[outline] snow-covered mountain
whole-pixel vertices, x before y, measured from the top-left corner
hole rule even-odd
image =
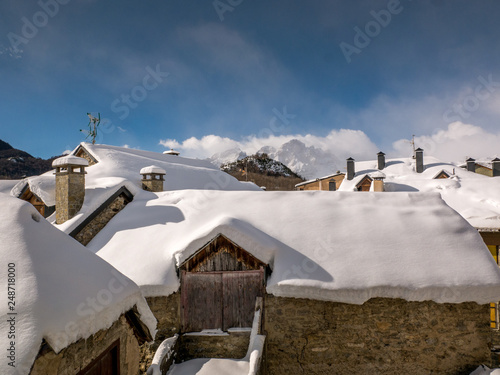
[[[344,171],[345,167],[345,162],[343,161],[332,152],[328,152],[313,146],[307,146],[302,142],[296,139],[293,139],[276,148],[271,146],[264,146],[257,152],[260,154],[266,154],[271,158],[284,164],[297,174],[307,179],[310,179],[334,173],[338,170]],[[245,157],[246,153],[238,148],[233,148],[213,155],[209,161],[218,166],[239,160]]]
[[[231,163],[244,158],[248,155],[245,152],[238,148],[232,148],[213,155],[207,159],[213,164],[218,167],[219,167],[223,164]]]

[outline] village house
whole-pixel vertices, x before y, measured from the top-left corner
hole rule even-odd
[[[458,212],[473,226],[477,229],[491,253],[497,263],[499,262],[500,230],[500,211],[497,206],[500,201],[500,179],[490,179],[483,176],[495,177],[500,174],[493,171],[500,171],[500,160],[496,158],[488,162],[484,160],[478,162],[470,157],[462,166],[444,162],[432,157],[424,157],[423,149],[419,149],[415,154],[415,159],[409,158],[401,158],[386,160],[384,153],[378,152],[376,160],[368,161],[354,162],[352,158],[347,159],[346,167],[351,178],[343,178],[336,190],[345,191],[428,192],[436,192],[440,193],[445,202]],[[499,321],[498,304],[493,302],[491,312],[491,328],[499,329]],[[495,343],[500,346],[500,340]],[[377,179],[380,184],[377,188]],[[302,190],[298,184],[297,189]]]
[[[478,173],[487,176],[492,177],[496,177],[500,176],[500,159],[496,158],[489,160],[476,160],[472,158],[468,158],[464,164],[459,166],[468,170],[468,171]]]
[[[99,257],[90,252],[77,242],[51,225],[29,204],[0,192],[0,225],[1,257],[5,263],[0,272],[2,280],[9,281],[9,299],[2,305],[0,327],[6,352],[0,364],[1,374],[63,375],[70,374],[88,375],[97,374],[138,374],[142,345],[152,340],[156,331],[156,321],[136,284]]]
[[[500,299],[500,271],[477,231],[430,189],[408,188],[407,192],[390,192],[396,185],[390,174],[377,168],[349,169],[337,192],[264,192],[253,184],[239,182],[202,161],[110,146],[82,144],[69,156],[57,162],[52,192],[44,190],[46,175],[22,181],[12,189],[12,194],[20,198],[26,185],[40,197],[46,194],[55,202],[56,212],[46,219],[62,231],[78,240],[137,284],[158,322],[154,348],[166,339],[178,336],[175,362],[201,357],[248,358],[256,302],[261,300],[261,328],[263,355],[258,355],[261,369],[268,374],[426,373],[457,374],[470,372],[482,363],[490,364],[492,338],[488,323],[489,303]],[[76,187],[78,211],[58,221],[58,198],[63,196],[64,179],[70,179]],[[385,194],[350,193],[364,180],[370,182],[370,190],[379,189]],[[419,174],[436,173],[417,163]],[[452,177],[433,179],[434,184],[454,181]],[[122,192],[126,198],[113,205]],[[152,360],[148,352],[142,363]],[[411,168],[403,162],[395,165]]]

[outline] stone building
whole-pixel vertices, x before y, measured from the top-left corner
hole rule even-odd
[[[134,375],[138,374],[143,344],[152,340],[156,331],[156,321],[135,283],[46,221],[33,207],[21,201],[0,193],[0,239],[4,245],[0,247],[1,258],[8,261],[0,272],[3,280],[10,280],[11,292],[9,300],[0,309],[1,319],[0,330],[9,341],[9,358],[0,362],[0,370],[2,374],[63,375],[83,375],[101,373],[111,374]]]
[[[116,267],[138,285],[158,323],[153,350],[166,338],[181,334],[177,361],[198,357],[243,357],[249,342],[250,308],[256,298],[263,298],[262,332],[266,337],[262,368],[266,374],[274,374],[421,373],[464,373],[491,361],[490,347],[494,341],[489,326],[489,303],[500,299],[500,272],[478,233],[436,194],[428,193],[428,186],[452,186],[463,171],[450,172],[448,178],[432,178],[449,166],[422,159],[422,170],[416,172],[414,162],[387,160],[382,154],[373,166],[351,161],[350,179],[341,177],[340,185],[334,180],[336,193],[318,192],[262,192],[252,185],[241,183],[201,161],[110,146],[82,144],[75,151],[79,156],[96,161],[87,170],[85,202],[77,215],[58,227],[86,244],[86,248]],[[161,168],[167,175],[164,191],[153,192],[143,189],[139,171],[150,166]],[[392,172],[394,168],[411,170],[411,177],[419,176],[420,185],[409,178],[407,185]],[[384,194],[351,194],[369,180],[371,192],[377,186]],[[29,188],[50,196],[35,180],[29,180]],[[129,197],[115,208],[109,209],[121,193]],[[216,331],[216,335],[198,334],[203,330]],[[427,193],[418,194],[416,186]]]

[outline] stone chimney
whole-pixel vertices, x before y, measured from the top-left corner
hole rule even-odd
[[[370,176],[374,181],[373,182],[373,191],[376,192],[383,192],[384,190],[384,181],[383,181],[386,177],[384,173],[380,172],[374,172],[376,173],[371,173]]]
[[[56,187],[55,191],[56,199],[56,224],[61,224],[74,217],[81,208],[83,204],[85,195],[85,169],[89,164],[86,159],[70,155],[53,160],[52,167],[56,169],[55,175],[56,177]]]
[[[467,171],[471,172],[475,172],[475,165],[476,167],[475,159],[471,158],[469,158],[466,160],[467,166]]]
[[[415,169],[417,173],[422,173],[424,170],[423,151],[425,150],[418,148],[415,150],[416,162],[416,167]]]
[[[495,177],[500,176],[500,159],[498,158],[496,158],[492,160],[492,176]]]
[[[385,155],[381,150],[378,154],[377,152],[378,162],[378,168],[379,170],[383,170],[385,167]]]
[[[167,173],[165,170],[157,166],[152,165],[152,166],[145,167],[140,170],[142,177],[141,181],[143,190],[154,192],[159,192],[163,191],[163,184],[164,180],[163,176]]]
[[[347,160],[347,177],[346,175],[347,180],[351,180],[353,179],[355,174],[355,170],[354,159],[351,157],[350,156]]]

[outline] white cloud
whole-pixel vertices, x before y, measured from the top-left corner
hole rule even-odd
[[[500,155],[500,132],[495,133],[487,131],[478,126],[459,122],[455,122],[448,125],[447,129],[438,129],[431,135],[427,135],[415,137],[415,146],[424,149],[425,155],[430,155],[444,161],[463,162],[467,157],[480,158],[490,158]],[[397,156],[408,156],[412,152],[407,140],[399,140],[393,143],[393,153]]]
[[[192,137],[183,141],[172,139],[161,140],[160,144],[168,148],[172,148],[181,152],[183,156],[204,159],[225,151],[238,149],[248,154],[252,154],[267,146],[277,150],[281,148],[284,144],[295,139],[306,145],[296,152],[303,154],[297,157],[307,159],[306,153],[313,159],[320,156],[323,160],[312,160],[311,164],[322,165],[316,171],[321,174],[325,172],[325,168],[342,170],[345,158],[352,157],[359,161],[376,159],[376,153],[381,149],[361,130],[341,129],[331,131],[325,136],[320,136],[309,134],[274,135],[261,137],[255,135],[244,137],[238,140],[214,135],[207,135],[200,138]],[[443,129],[437,129],[432,134],[415,137],[415,145],[424,149],[425,155],[433,156],[443,161],[462,162],[468,157],[473,157],[478,159],[495,157],[500,155],[500,132],[494,133],[475,125],[453,122]],[[408,139],[400,139],[392,144],[392,149],[383,150],[390,157],[407,157],[411,155],[412,149]]]
[[[182,152],[185,157],[207,158],[230,149],[238,148],[248,154],[252,154],[258,151],[264,146],[268,146],[278,149],[284,144],[294,139],[301,141],[308,147],[315,147],[333,155],[338,158],[342,158],[352,156],[361,160],[368,158],[374,158],[378,150],[374,143],[360,130],[341,129],[339,130],[333,130],[326,136],[322,137],[309,134],[303,135],[298,134],[292,135],[274,135],[263,137],[259,137],[254,135],[245,137],[240,140],[235,140],[230,138],[213,135],[206,135],[200,139],[192,137],[181,142],[174,139],[170,139],[160,140],[160,144],[168,148],[173,148]]]

